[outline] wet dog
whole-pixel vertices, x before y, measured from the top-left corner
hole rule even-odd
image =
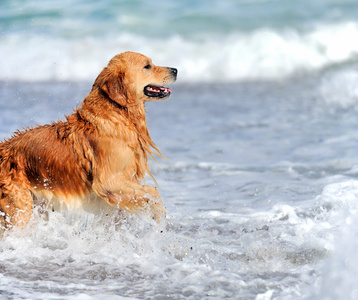
[[[148,101],[163,100],[170,96],[171,90],[163,86],[175,82],[178,71],[174,68],[154,66],[150,58],[138,53],[126,52],[112,58],[96,79],[91,91],[77,109],[63,121],[16,132],[13,137],[0,143],[0,221],[4,227],[9,228],[15,226],[24,227],[31,217],[35,199],[58,200],[66,203],[68,207],[76,207],[91,197],[95,197],[97,201],[103,201],[112,206],[134,213],[147,212],[158,221],[166,216],[159,193],[155,187],[142,185],[141,182],[146,174],[151,175],[148,165],[148,156],[161,155],[151,138],[147,128],[144,103]]]

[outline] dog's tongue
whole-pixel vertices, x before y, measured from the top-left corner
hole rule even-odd
[[[148,86],[147,89],[148,91],[153,92],[158,92],[162,91],[166,93],[171,93],[171,90],[169,88],[161,87]]]
[[[171,93],[171,90],[169,88],[161,87],[160,89],[166,93]]]
[[[171,93],[171,90],[168,88],[160,86],[153,86],[149,85],[144,88],[144,93],[147,97],[154,98],[164,98],[168,97]]]

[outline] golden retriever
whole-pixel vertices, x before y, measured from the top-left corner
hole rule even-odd
[[[63,121],[16,132],[13,137],[0,143],[0,224],[7,229],[15,226],[24,227],[31,217],[35,199],[59,200],[71,207],[81,204],[94,195],[112,206],[134,213],[149,212],[153,218],[159,222],[165,215],[160,195],[155,187],[142,185],[141,181],[147,173],[151,176],[148,164],[148,156],[161,155],[151,138],[147,128],[144,103],[147,101],[162,100],[170,96],[172,90],[162,86],[175,82],[178,70],[174,68],[154,66],[150,58],[136,52],[125,52],[113,57],[96,79],[90,92],[78,108]]]

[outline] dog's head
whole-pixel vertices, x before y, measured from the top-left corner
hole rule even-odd
[[[137,101],[147,101],[162,100],[167,98],[171,95],[171,90],[163,86],[172,83],[176,80],[177,74],[177,69],[173,68],[156,66],[152,63],[151,59],[141,54],[133,52],[124,52],[112,58],[106,68],[104,68],[94,83],[93,88],[98,88],[105,93],[108,97],[122,106],[125,107],[131,104],[135,105]]]

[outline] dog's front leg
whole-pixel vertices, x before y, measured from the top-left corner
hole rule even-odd
[[[94,192],[109,204],[130,212],[133,213],[138,213],[143,212],[151,214],[154,219],[158,222],[163,218],[165,218],[165,212],[160,195],[157,189],[153,187],[140,184],[134,181],[126,180],[121,176],[115,176],[108,180],[104,183],[94,182],[93,187]]]

